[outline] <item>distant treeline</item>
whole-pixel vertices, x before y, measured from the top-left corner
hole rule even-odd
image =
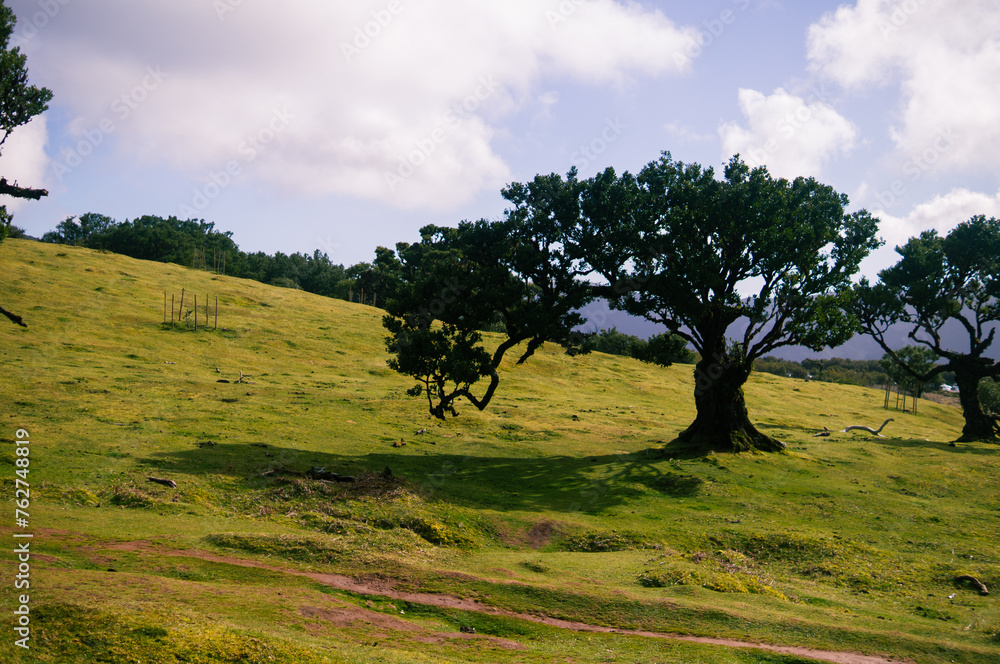
[[[787,377],[870,387],[883,386],[888,382],[889,377],[883,365],[877,360],[853,360],[838,358],[823,360],[806,359],[800,362],[786,360],[771,356],[766,356],[755,361],[753,368],[757,371]]]
[[[786,377],[869,387],[883,387],[891,380],[886,369],[888,360],[854,360],[839,358],[825,359],[806,359],[799,362],[767,356],[754,361],[754,371]],[[694,364],[697,358],[695,353],[685,347],[682,339],[668,335],[659,335],[648,340],[629,335],[612,328],[591,335],[584,346],[592,350],[610,354],[631,357],[653,363],[658,352],[670,358],[673,363]],[[942,377],[946,381],[952,375],[946,374]]]
[[[836,358],[823,360],[807,359],[800,362],[785,360],[770,355],[754,361],[754,370],[779,376],[869,387],[883,387],[891,380],[885,368],[889,365],[887,360],[855,360]],[[658,335],[647,340],[620,332],[614,328],[590,335],[585,344],[586,348],[604,353],[631,357],[649,362],[655,362],[657,354],[667,357],[674,363],[693,364],[698,359],[694,352],[686,348],[681,338],[668,335]],[[950,378],[950,374],[945,374],[944,379]]]
[[[179,264],[261,282],[272,285],[298,289],[320,295],[378,305],[384,285],[379,282],[379,275],[373,264],[361,263],[346,267],[332,262],[326,254],[317,249],[312,255],[296,253],[287,255],[280,252],[270,255],[260,252],[242,252],[232,238],[232,232],[217,232],[213,223],[202,220],[181,220],[175,217],[142,216],[131,221],[118,222],[104,215],[88,213],[76,218],[69,218],[59,224],[55,230],[45,234],[41,241],[109,251],[139,259]]]
[[[696,354],[686,347],[686,341],[680,337],[669,334],[656,335],[647,340],[620,332],[615,327],[589,335],[583,345],[583,349],[629,357],[656,364],[695,364]]]
[[[890,377],[887,368],[893,365],[887,357],[880,360],[853,360],[841,358],[824,359],[805,359],[800,362],[767,356],[754,361],[754,370],[779,376],[807,380],[872,387],[882,387],[900,382],[899,376]],[[586,348],[604,353],[631,357],[648,362],[656,362],[658,356],[680,364],[694,364],[697,359],[696,353],[686,348],[682,339],[671,335],[658,335],[647,340],[620,332],[615,327],[591,335],[585,344]],[[992,381],[983,380],[986,385],[980,388],[987,396],[983,396],[983,402],[1000,411],[1000,388]],[[954,382],[954,374],[945,371],[934,383],[922,385],[921,392],[938,388],[941,383]]]
[[[779,376],[869,387],[881,387],[890,382],[898,382],[898,376],[891,381],[887,367],[892,364],[886,357],[881,360],[855,360],[836,358],[822,360],[816,359],[806,359],[799,362],[781,359],[770,355],[755,361],[753,370]],[[926,389],[935,389],[942,382],[948,383],[954,381],[954,374],[947,372],[940,375],[934,383],[922,387]]]

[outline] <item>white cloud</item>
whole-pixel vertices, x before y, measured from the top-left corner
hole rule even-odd
[[[16,182],[19,186],[37,189],[45,188],[45,173],[48,163],[44,149],[47,141],[46,120],[44,116],[37,116],[29,122],[14,130],[3,145],[0,155],[0,175],[12,183]],[[29,201],[11,197],[5,197],[0,204],[5,205],[9,211],[13,212]]]
[[[529,16],[540,7],[546,7],[545,14],[551,28],[534,37],[525,35],[519,40],[533,50],[537,48],[556,68],[582,80],[594,82],[619,82],[632,71],[647,75],[656,75],[666,72],[683,70],[690,67],[690,59],[685,55],[692,43],[697,43],[698,31],[695,27],[679,28],[659,11],[650,11],[630,0],[622,3],[611,0],[550,0],[541,3],[531,0],[517,0],[503,3],[504,13],[516,16]]]
[[[934,169],[996,167],[1000,162],[1000,98],[995,91],[1000,75],[1000,17],[995,0],[958,0],[950,2],[869,0],[858,0],[855,6],[843,6],[810,27],[808,52],[812,71],[836,81],[849,90],[859,91],[875,86],[898,85],[903,99],[890,134],[898,149],[909,158],[931,148],[943,130],[955,134],[959,139],[937,160]]]
[[[535,115],[536,119],[543,119],[547,120],[553,118],[553,110],[559,103],[560,96],[558,91],[550,90],[538,95],[536,102],[537,110]]]
[[[665,125],[665,131],[679,141],[688,142],[705,142],[714,141],[718,138],[716,134],[708,133],[700,133],[692,127],[671,122]]]
[[[729,122],[719,127],[724,159],[737,153],[750,166],[766,165],[772,174],[780,177],[819,176],[823,165],[829,159],[849,154],[854,145],[858,131],[853,124],[824,102],[814,98],[807,100],[778,88],[769,97],[755,90],[739,89],[740,107],[748,123],[748,128]]]
[[[611,0],[513,0],[497,2],[379,0],[341,4],[292,0],[277,6],[228,0],[174,0],[168,3],[138,3],[125,0],[94,0],[83,5],[70,4],[27,46],[33,74],[56,92],[53,104],[72,116],[71,127],[86,133],[107,118],[114,123],[114,145],[128,157],[169,164],[202,179],[236,159],[243,177],[259,178],[291,190],[313,194],[336,193],[384,201],[401,207],[446,208],[467,200],[484,188],[497,187],[509,177],[507,166],[494,150],[491,141],[506,117],[532,104],[544,77],[567,76],[587,84],[625,86],[632,76],[653,76],[679,72],[675,57],[689,42],[692,30],[677,27],[660,12]],[[242,147],[264,134],[277,110],[293,118],[249,159]],[[149,86],[149,67],[163,72],[162,82]]]
[[[905,217],[895,217],[880,210],[873,211],[873,215],[880,219],[880,235],[889,247],[905,244],[908,238],[915,236],[926,230],[936,230],[942,235],[946,234],[957,225],[976,215],[1000,218],[1000,191],[993,195],[957,188],[944,195],[938,195],[929,201],[917,206]]]

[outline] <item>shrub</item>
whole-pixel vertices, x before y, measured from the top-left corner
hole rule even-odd
[[[980,382],[979,389],[979,395],[981,404],[985,412],[994,416],[1000,417],[1000,383],[993,379],[985,378]]]
[[[130,483],[113,487],[107,493],[111,504],[124,507],[138,509],[145,509],[153,507],[155,503],[154,497],[150,494],[140,489]]]
[[[753,573],[745,572],[731,572],[674,568],[668,568],[658,572],[643,572],[638,579],[639,585],[650,588],[663,588],[673,586],[693,585],[717,592],[765,595],[781,599],[788,599],[785,595],[772,587],[768,581]]]
[[[661,547],[640,534],[628,531],[594,531],[578,535],[569,536],[563,539],[561,543],[563,548],[568,551],[579,552],[608,552],[643,549],[656,549]]]
[[[704,581],[702,577],[699,573],[692,571],[684,571],[677,569],[668,569],[658,573],[644,572],[639,578],[639,584],[645,587],[660,588],[678,585],[701,585]]]

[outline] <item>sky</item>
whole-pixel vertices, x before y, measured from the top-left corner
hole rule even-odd
[[[630,2],[614,0],[354,0],[347,2],[293,0],[7,0],[19,19],[12,42],[27,54],[30,80],[55,94],[49,110],[10,136],[0,156],[0,175],[50,192],[43,200],[7,202],[15,223],[37,237],[67,218],[94,211],[121,221],[148,214],[203,219],[232,234],[243,251],[323,252],[342,265],[371,260],[376,246],[415,241],[424,224],[453,225],[464,219],[498,219],[506,208],[500,189],[540,173],[565,173],[574,165],[586,178],[609,166],[634,172],[666,150],[677,160],[721,168],[734,153],[780,177],[812,176],[850,197],[850,211],[865,208],[877,216],[886,245],[862,264],[869,277],[896,261],[893,247],[929,228],[944,232],[975,214],[1000,215],[1000,0],[825,1],[735,0]]]

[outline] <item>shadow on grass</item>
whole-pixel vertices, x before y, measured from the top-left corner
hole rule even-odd
[[[844,438],[847,434],[833,429],[830,438],[814,438],[818,441],[830,441],[837,442],[837,435],[841,436],[840,441],[851,440],[852,443],[866,443],[883,447],[902,449],[931,449],[947,453],[988,456],[1000,454],[1000,441],[993,443],[983,441],[975,442],[929,441],[923,440],[873,436]],[[689,460],[704,458],[706,454],[704,448],[696,444],[681,441],[675,438],[661,448],[646,451],[650,458]],[[791,444],[781,433],[791,434],[798,432],[812,435],[818,431],[814,428],[766,424],[754,424],[757,429],[782,441]],[[763,455],[775,454],[771,452],[759,452]]]
[[[410,486],[426,500],[442,500],[456,505],[479,509],[597,513],[652,491],[667,497],[688,497],[698,494],[703,483],[700,478],[674,471],[658,449],[628,454],[580,457],[554,456],[532,459],[446,454],[379,453],[351,456],[273,446],[220,444],[181,452],[156,454],[142,460],[158,473],[176,479],[178,475],[232,477],[249,489],[266,488],[281,471],[263,477],[266,471],[274,469],[303,473],[317,466],[342,475],[356,475],[364,472],[381,473],[387,466],[394,476],[405,478]]]
[[[923,449],[930,449],[946,453],[969,455],[978,455],[987,456],[1000,455],[1000,444],[984,442],[967,443],[957,442],[953,444],[949,442],[929,441],[910,439],[880,438],[873,437],[869,440],[871,444],[884,447],[909,450],[918,448]]]

